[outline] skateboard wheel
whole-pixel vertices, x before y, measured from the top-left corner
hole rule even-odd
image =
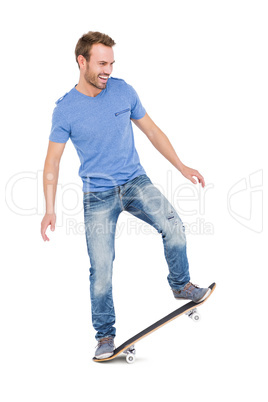
[[[128,353],[126,357],[126,359],[127,363],[131,364],[134,363],[135,359],[135,355],[131,353]]]
[[[194,322],[196,322],[200,321],[200,317],[199,313],[196,312],[192,314],[191,317]]]

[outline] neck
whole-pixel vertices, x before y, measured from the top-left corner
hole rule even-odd
[[[90,97],[95,97],[103,90],[98,88],[84,80],[84,78],[82,77],[80,77],[79,81],[75,88],[81,93]]]

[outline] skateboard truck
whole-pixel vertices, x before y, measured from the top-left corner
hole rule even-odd
[[[191,310],[185,313],[185,314],[195,322],[201,321],[200,320],[201,318],[199,313],[197,309],[198,308],[195,308]]]

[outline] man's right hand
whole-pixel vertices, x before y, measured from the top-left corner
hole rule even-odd
[[[45,163],[43,175],[44,188],[44,192],[46,203],[46,210],[53,213],[46,213],[42,221],[41,226],[41,234],[44,241],[50,241],[46,234],[47,227],[51,225],[51,231],[55,230],[56,215],[54,212],[54,206],[56,194],[57,186],[59,171],[59,166],[61,157],[65,147],[65,143],[57,143],[49,141],[48,149],[46,158]]]
[[[51,231],[55,231],[56,215],[55,213],[52,214],[45,214],[45,215],[41,223],[41,234],[44,241],[48,241],[50,240],[46,234],[46,229],[47,231],[48,226],[51,226]]]

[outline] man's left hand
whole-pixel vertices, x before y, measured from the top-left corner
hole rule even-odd
[[[192,183],[197,184],[197,182],[195,178],[193,177],[197,177],[199,184],[200,182],[203,188],[205,187],[205,183],[204,178],[197,170],[190,168],[184,165],[180,170],[181,174],[192,182]]]

